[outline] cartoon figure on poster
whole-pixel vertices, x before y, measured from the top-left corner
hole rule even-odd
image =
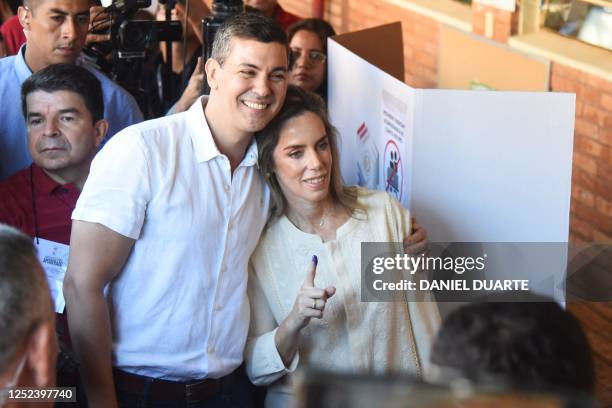
[[[365,122],[362,122],[357,131],[357,135],[359,155],[357,163],[357,185],[372,189],[379,189],[379,153],[374,140],[370,136],[369,130]]]
[[[398,146],[393,140],[389,140],[386,144],[385,148],[384,157],[385,190],[385,191],[394,196],[401,203],[403,190],[403,173],[401,155]]]

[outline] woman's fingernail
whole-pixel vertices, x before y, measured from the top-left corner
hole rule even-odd
[[[318,265],[318,259],[316,255],[313,255],[312,260],[312,261],[316,267],[317,263]]]

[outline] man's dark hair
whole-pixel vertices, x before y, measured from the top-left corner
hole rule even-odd
[[[431,362],[441,367],[454,369],[462,376],[478,384],[489,384],[497,381],[519,390],[562,392],[581,391],[587,393],[593,392],[595,382],[593,361],[588,341],[577,319],[551,299],[533,295],[534,302],[496,302],[471,304],[457,309],[445,319],[434,343],[431,356]]]
[[[100,82],[94,75],[86,69],[73,64],[68,64],[63,63],[50,65],[32,74],[23,84],[21,90],[22,112],[27,121],[27,106],[26,99],[29,94],[36,91],[42,91],[50,93],[58,91],[69,91],[78,94],[83,100],[87,109],[90,113],[94,123],[103,118],[104,112],[104,103],[102,90]]]
[[[259,13],[248,12],[235,15],[227,19],[220,27],[215,35],[215,39],[212,47],[211,58],[215,59],[222,66],[231,50],[231,42],[232,38],[237,37],[243,39],[250,39],[264,43],[279,43],[287,48],[287,37],[281,26],[273,19]]]

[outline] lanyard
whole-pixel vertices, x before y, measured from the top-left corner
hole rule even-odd
[[[30,177],[30,182],[32,202],[32,209],[34,220],[34,232],[36,244],[39,244],[39,233],[38,218],[36,202],[36,197],[33,179],[33,164],[31,164],[29,169]]]

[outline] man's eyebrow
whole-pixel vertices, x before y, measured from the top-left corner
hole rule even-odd
[[[41,117],[42,115],[41,113],[37,112],[27,112],[27,118],[36,117]]]
[[[252,68],[253,69],[260,70],[260,68],[256,65],[248,63],[240,63],[239,66],[240,67]]]
[[[49,10],[49,14],[59,14],[65,16],[67,16],[71,14],[61,9],[53,8]],[[86,11],[81,11],[74,14],[77,16],[89,15],[90,14],[89,10],[84,10]]]
[[[80,114],[80,111],[78,109],[74,108],[66,108],[64,109],[60,109],[59,112],[60,114],[71,113]]]
[[[244,67],[253,69],[257,70],[261,70],[261,68],[254,64],[246,63],[241,63],[240,62],[239,67]],[[287,68],[282,66],[280,67],[273,68],[271,72],[273,73],[278,71],[287,72]]]

